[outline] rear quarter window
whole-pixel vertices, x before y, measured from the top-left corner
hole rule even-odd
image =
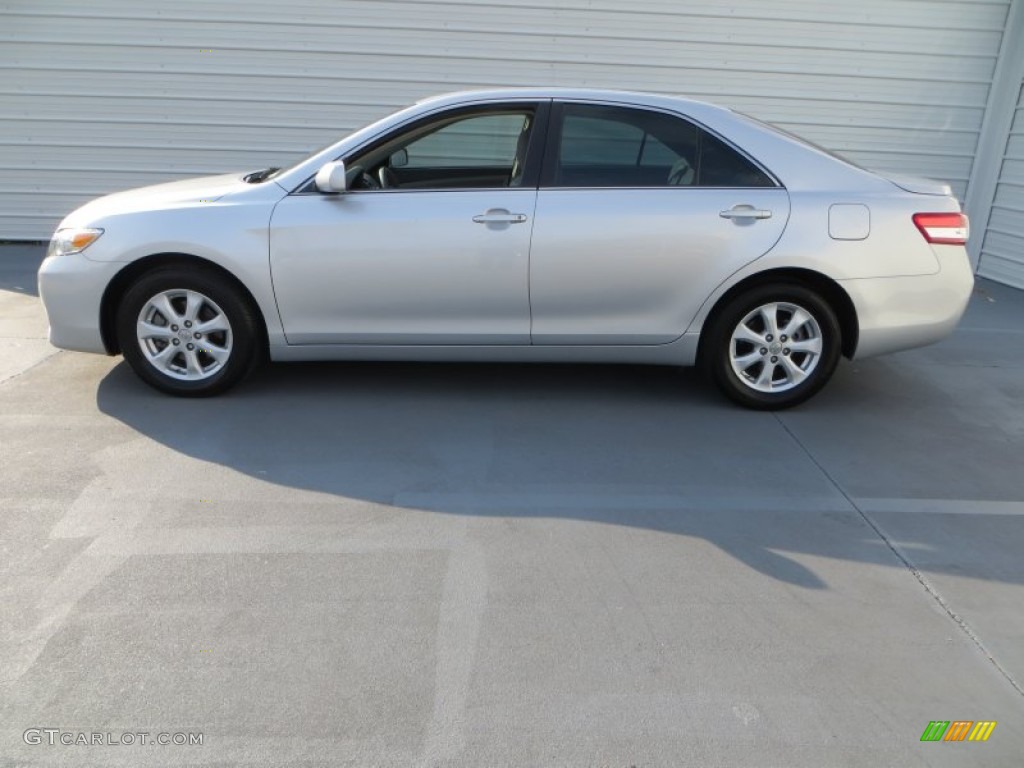
[[[702,130],[700,163],[698,173],[699,185],[713,187],[774,187],[774,183],[768,176],[748,159],[716,137]]]

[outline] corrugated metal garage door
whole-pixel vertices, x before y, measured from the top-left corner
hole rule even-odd
[[[670,0],[562,0],[555,9],[537,0],[481,0],[474,2],[280,0],[139,2],[135,0],[35,0],[0,4],[0,238],[45,238],[65,212],[103,192],[192,175],[286,164],[390,109],[426,95],[460,88],[500,85],[604,86],[687,94],[732,106],[786,127],[869,166],[948,179],[962,196],[974,153],[1009,0],[861,0],[857,3],[745,0],[723,3]]]
[[[978,270],[981,275],[1024,289],[1024,83],[1022,83],[993,201],[987,229],[984,236]]]

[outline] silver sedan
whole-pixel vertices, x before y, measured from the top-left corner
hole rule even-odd
[[[782,408],[804,401],[826,384],[841,356],[860,358],[935,342],[952,332],[965,307],[974,279],[965,249],[969,223],[947,184],[922,179],[885,177],[860,168],[776,128],[724,108],[681,98],[605,91],[522,89],[459,93],[426,100],[362,129],[291,167],[164,184],[103,197],[71,213],[59,226],[38,276],[54,346],[123,356],[143,381],[171,395],[204,396],[226,391],[263,360],[588,361],[702,366],[727,396],[751,408]]]

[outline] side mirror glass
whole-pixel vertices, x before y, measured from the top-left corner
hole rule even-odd
[[[409,163],[409,158],[407,149],[403,148],[398,150],[390,156],[388,163],[391,168],[400,168],[405,166]]]
[[[316,189],[320,192],[328,194],[337,194],[345,192],[347,188],[346,179],[346,171],[344,161],[334,161],[326,164],[320,168],[315,177],[314,182]]]

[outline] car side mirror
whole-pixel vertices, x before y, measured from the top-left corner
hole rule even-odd
[[[326,164],[320,168],[315,177],[314,182],[316,188],[319,192],[327,194],[338,194],[343,193],[347,190],[346,175],[346,169],[343,161],[334,161]]]

